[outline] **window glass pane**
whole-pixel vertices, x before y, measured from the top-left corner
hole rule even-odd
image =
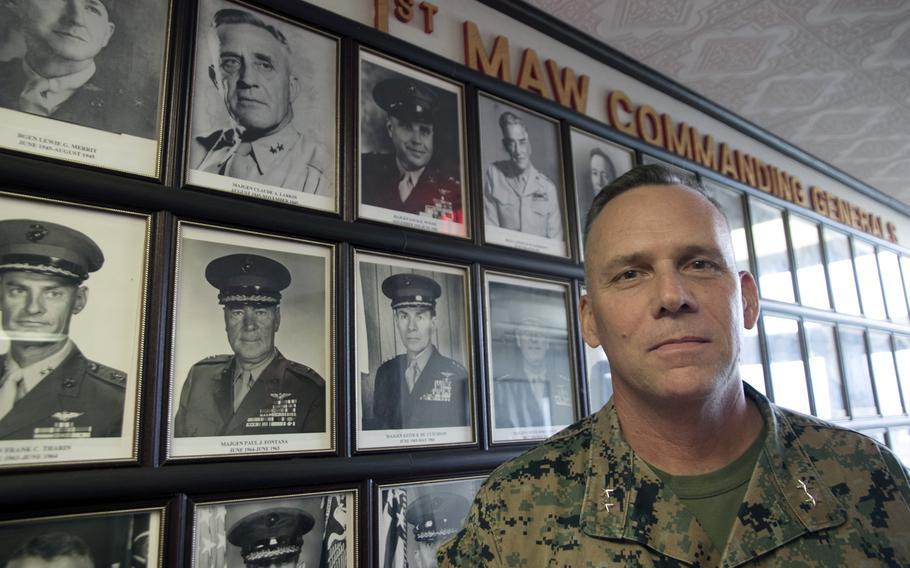
[[[902,391],[906,408],[910,409],[910,336],[895,336],[895,357]]]
[[[823,309],[830,309],[830,304],[817,224],[792,214],[789,218],[791,234],[791,240],[796,262],[797,278],[800,294],[801,304]]]
[[[764,321],[764,329],[767,339],[774,403],[806,414],[811,412],[804,368],[800,347],[798,322],[794,319],[765,316]]]
[[[909,302],[910,302],[910,258],[901,255],[900,259],[901,269],[902,267],[903,280],[906,294]]]
[[[752,271],[750,266],[742,199],[742,195],[736,191],[705,180],[704,184],[707,193],[719,203],[730,225],[732,242],[738,270]]]
[[[884,429],[876,429],[872,430],[862,430],[861,432],[877,441],[883,445],[887,445],[886,437]]]
[[[836,311],[851,314],[860,315],[860,309],[848,239],[845,234],[824,227],[823,231],[828,261],[828,270],[831,281],[834,305]]]
[[[784,227],[781,209],[755,200],[750,200],[752,215],[752,230],[761,295],[769,299],[790,302],[795,301]]]
[[[900,396],[891,348],[889,334],[869,331],[869,335],[874,382],[877,392],[880,409],[883,415],[896,415],[904,413]]]
[[[891,442],[891,448],[905,466],[910,467],[910,427],[904,426],[902,427],[892,428],[888,431]]]
[[[758,327],[757,325],[750,330],[745,330],[742,347],[740,362],[740,371],[742,379],[763,394],[767,394],[766,391],[760,349]]]
[[[839,333],[845,368],[845,374],[847,389],[853,417],[870,416],[877,414],[870,376],[863,330],[849,327],[841,327]]]
[[[868,243],[855,238],[854,242],[855,258],[855,264],[860,287],[863,309],[866,316],[877,319],[887,319],[886,315],[879,274],[874,247]]]
[[[890,251],[879,249],[878,253],[879,267],[881,271],[882,281],[884,287],[886,303],[890,319],[895,322],[905,324],[909,322],[907,301],[904,294],[900,268],[897,254]]]
[[[585,360],[587,369],[589,410],[593,413],[600,409],[609,399],[612,395],[613,390],[612,385],[612,375],[609,363],[602,347],[592,348],[585,344]]]
[[[805,322],[804,327],[809,355],[809,365],[817,416],[826,419],[846,418],[848,415],[843,394],[843,383],[838,356],[833,325],[813,322]]]

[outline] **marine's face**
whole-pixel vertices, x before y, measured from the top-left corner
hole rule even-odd
[[[591,156],[590,161],[590,173],[591,187],[595,195],[608,183],[611,181],[612,170],[602,156],[596,154]]]
[[[503,131],[503,145],[513,163],[520,171],[524,171],[530,166],[531,144],[526,129],[521,124],[509,124]]]
[[[8,271],[0,274],[0,307],[3,329],[12,340],[45,343],[60,341],[67,337],[71,318],[85,307],[87,300],[87,289],[66,278],[23,271]]]
[[[224,306],[224,314],[228,341],[240,362],[249,365],[253,365],[263,361],[272,353],[275,343],[275,333],[279,330],[280,320],[280,312],[277,306],[247,304]]]
[[[410,171],[419,169],[426,166],[433,154],[434,132],[434,125],[430,123],[408,121],[394,116],[390,116],[387,123],[387,130],[392,141],[397,159],[406,170]]]
[[[34,49],[63,60],[74,61],[83,61],[93,59],[108,43],[116,27],[110,21],[106,7],[98,0],[14,0],[22,21],[29,50]]]
[[[436,541],[422,542],[424,541],[415,541],[415,552],[413,556],[413,565],[417,568],[437,568],[436,553],[440,543]]]
[[[251,24],[239,23],[218,26],[220,86],[227,108],[239,125],[254,132],[268,133],[286,125],[292,118],[291,104],[298,92],[297,78],[291,75],[290,64],[286,47],[267,30]]]
[[[431,341],[432,333],[436,325],[436,319],[429,308],[410,307],[403,307],[395,310],[395,317],[399,336],[409,354],[417,355],[428,347]]]
[[[533,365],[538,365],[543,363],[545,359],[548,347],[548,340],[539,330],[525,327],[523,327],[516,332],[516,341],[524,361]]]
[[[87,558],[79,556],[59,556],[49,560],[33,556],[26,557],[13,560],[6,564],[6,568],[94,568],[94,563]]]
[[[586,342],[592,347],[602,345],[610,362],[617,395],[621,391],[648,400],[706,399],[739,381],[738,362],[743,329],[754,326],[759,312],[756,285],[748,272],[737,273],[727,225],[716,208],[696,192],[677,186],[647,186],[631,190],[610,201],[593,223],[586,254],[587,295],[581,303],[582,330]]]

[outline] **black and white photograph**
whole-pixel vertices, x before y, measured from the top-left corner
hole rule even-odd
[[[339,122],[338,109],[339,87],[338,69],[339,43],[337,38],[241,3],[224,0],[201,0],[198,11],[189,138],[186,142],[187,154],[186,182],[190,185],[330,212],[339,211],[337,154]]]
[[[613,391],[611,367],[602,346],[592,347],[585,342],[584,347],[584,359],[586,370],[588,405],[590,413],[594,413],[606,404],[612,396]],[[586,296],[586,288],[581,286],[581,294]]]
[[[179,222],[175,291],[170,420],[169,459],[211,456],[235,457],[248,454],[326,451],[333,448],[334,336],[334,248],[328,245]]]
[[[245,568],[256,567],[319,568],[354,568],[357,564],[359,544],[357,490],[346,490],[254,499],[213,502],[197,504],[194,509],[192,560],[192,568]]]
[[[502,442],[544,439],[575,421],[578,416],[572,359],[569,313],[569,290],[565,283],[487,272],[483,275],[486,298],[486,340],[492,438],[493,442]]]
[[[571,142],[575,185],[576,207],[578,223],[579,249],[583,259],[584,229],[585,221],[593,200],[603,187],[633,167],[634,163],[634,151],[572,127],[571,134]]]
[[[1,522],[0,527],[0,566],[11,568],[164,568],[163,537],[164,509],[138,509],[111,512],[60,516]]]
[[[358,217],[426,231],[466,238],[470,236],[470,207],[467,187],[463,110],[463,87],[459,84],[361,49],[359,82],[360,88],[359,120]]]
[[[148,252],[152,221],[149,215],[89,208],[44,200],[16,198],[9,194],[0,194],[0,361],[0,467],[83,462],[135,460],[148,274]]]
[[[469,337],[470,324],[467,268],[462,266],[413,261],[401,258],[358,251],[355,255],[355,365],[357,381],[357,449],[384,449],[420,446],[473,443],[472,358]]]
[[[378,558],[375,565],[381,568],[437,568],[436,552],[440,545],[454,536],[462,527],[475,496],[486,477],[473,477],[393,485],[379,485],[378,490]]]
[[[479,123],[481,159],[483,170],[484,240],[489,243],[567,258],[570,254],[568,241],[565,190],[558,123],[554,120],[488,95],[479,95]]]
[[[159,158],[163,116],[170,2],[163,0],[8,0],[0,4],[0,147],[33,154],[151,177],[158,177],[160,169]]]

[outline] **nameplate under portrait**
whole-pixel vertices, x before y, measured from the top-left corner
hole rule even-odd
[[[451,538],[460,531],[468,514],[470,507],[486,476],[472,476],[403,484],[384,484],[377,487],[377,513],[374,521],[378,529],[378,545],[375,549],[374,565],[380,568],[437,568],[436,552],[440,545]]]
[[[578,129],[572,127],[570,137],[575,183],[575,203],[578,221],[579,257],[584,260],[584,237],[583,233],[587,215],[593,200],[603,187],[634,166],[634,151]]]
[[[224,0],[201,0],[198,5],[189,128],[186,143],[186,181],[189,185],[329,212],[339,212],[338,178],[339,84],[339,38],[246,4]]]
[[[171,2],[164,0],[81,0],[59,1],[21,0],[0,4],[0,97],[0,148],[154,178],[159,178],[164,118]]]
[[[483,186],[484,242],[522,250],[562,257],[571,257],[559,124],[553,119],[486,94],[478,96],[479,131]]]
[[[279,566],[340,568],[354,568],[359,565],[360,543],[358,489],[343,489],[341,490],[254,498],[198,502],[193,507],[191,560],[189,565],[193,568],[223,567],[228,568]]]
[[[103,567],[165,568],[164,530],[166,511],[164,507],[83,513],[16,520],[0,521],[0,566],[29,568],[54,566],[62,568]]]
[[[470,238],[470,208],[464,135],[463,85],[367,50],[361,49],[359,55],[359,109],[357,187],[357,216],[404,227],[464,238]]]
[[[325,452],[334,449],[334,246],[277,237],[178,221],[174,293],[167,459],[183,459],[213,456],[229,457],[304,452]]]
[[[0,468],[39,465],[129,461],[136,460],[147,297],[149,251],[152,221],[149,215],[81,206],[55,201],[0,194]]]
[[[574,344],[570,330],[570,293],[567,283],[486,271],[484,277],[489,406],[492,439],[493,443],[545,439],[578,419],[578,410],[573,361]]]
[[[356,440],[358,450],[396,449],[475,443],[473,403],[473,358],[469,339],[471,324],[467,268],[463,266],[425,262],[355,250],[354,261],[355,358]]]

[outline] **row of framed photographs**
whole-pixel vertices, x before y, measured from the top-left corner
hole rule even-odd
[[[190,499],[191,535],[182,565],[197,568],[241,568],[245,566],[309,566],[330,568],[359,566],[362,555],[360,487],[341,487],[328,490],[225,498]],[[0,566],[45,566],[37,560],[52,559],[61,566],[116,566],[134,568],[164,568],[168,553],[165,536],[173,508],[163,506],[89,512],[0,521]],[[373,565],[385,568],[436,566],[435,549],[461,529],[471,504],[485,477],[475,476],[425,481],[375,485],[371,529],[375,545],[369,552]]]
[[[340,255],[338,245],[177,220],[173,279],[167,278],[170,350],[164,381],[167,460],[293,453],[330,453],[336,451],[337,325],[351,330],[350,369],[356,451],[477,445],[479,367],[473,339],[480,332],[485,339],[488,419],[493,444],[542,440],[581,416],[574,357],[576,351],[572,282],[482,270],[483,329],[475,322],[473,269],[468,265],[403,257],[360,249],[351,253],[351,290],[336,278]],[[154,216],[0,193],[0,467],[136,460],[141,401],[155,377],[143,378]],[[341,321],[336,313],[338,294],[350,293],[351,321]]]
[[[567,183],[563,170],[563,144],[558,121],[488,94],[478,94],[476,126],[480,176],[469,176],[464,85],[361,47],[358,54],[355,217],[460,238],[471,238],[471,211],[483,212],[482,242],[566,258],[572,255]],[[340,143],[341,137],[340,38],[248,4],[229,0],[199,0],[196,13],[196,31],[184,149],[185,185],[340,214]],[[37,36],[37,14],[6,7],[11,23],[1,66],[12,74],[0,81],[0,147],[157,178],[162,150],[168,8],[166,3],[134,2],[137,6],[96,15],[95,53],[88,81],[61,102],[51,89],[38,94],[26,77],[42,76],[27,52]],[[573,128],[571,142],[575,179],[576,219],[583,220],[594,194],[605,184],[605,178],[632,167],[635,152]],[[125,34],[151,39],[144,49],[126,48]],[[40,8],[44,17],[67,22],[57,5]],[[471,179],[482,179],[481,187],[472,187]],[[57,51],[76,48],[62,44]],[[31,42],[13,43],[24,36]]]

